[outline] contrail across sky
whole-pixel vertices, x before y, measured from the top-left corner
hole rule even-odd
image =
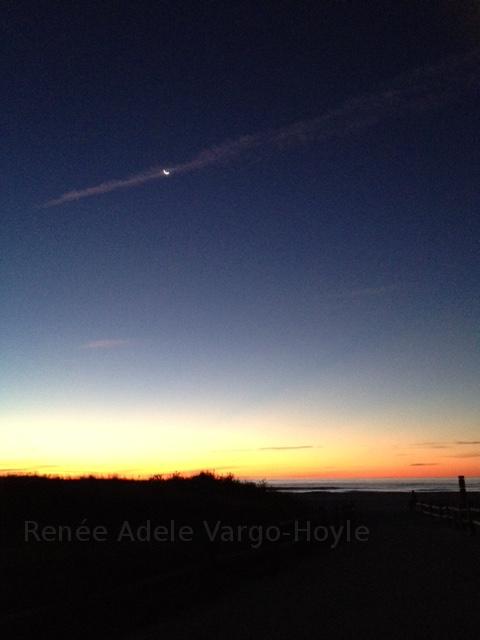
[[[169,165],[156,166],[120,179],[106,181],[90,187],[68,191],[46,202],[42,207],[51,207],[122,189],[136,187],[151,181],[170,178],[175,175],[198,171],[208,166],[224,164],[254,150],[268,148],[281,149],[297,144],[318,142],[346,135],[373,126],[381,120],[411,112],[419,112],[439,106],[454,99],[477,83],[480,57],[480,50],[476,49],[466,55],[450,58],[439,64],[420,68],[398,78],[384,89],[348,100],[339,107],[328,111],[316,118],[299,121],[287,126],[261,133],[243,136],[203,150],[190,160],[175,166]]]

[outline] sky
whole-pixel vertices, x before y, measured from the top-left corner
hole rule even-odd
[[[480,6],[475,2],[211,2],[199,3],[8,3],[2,10],[2,188],[1,192],[0,471],[75,475],[89,473],[137,476],[208,469],[245,478],[398,477],[480,475],[480,314],[478,122],[479,118]]]

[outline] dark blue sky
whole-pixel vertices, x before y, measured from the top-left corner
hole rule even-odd
[[[343,427],[358,446],[358,459],[365,460],[363,443],[378,439],[386,449],[419,440],[452,439],[457,433],[470,439],[478,428],[479,233],[478,83],[469,53],[479,44],[480,14],[469,2],[447,2],[103,3],[64,4],[8,2],[3,14],[1,72],[4,101],[2,107],[2,335],[5,423],[21,430],[26,451],[4,442],[5,466],[51,464],[63,469],[88,468],[90,458],[71,454],[75,434],[89,443],[125,410],[124,446],[109,468],[132,463],[136,469],[150,468],[147,454],[140,447],[130,462],[125,454],[139,428],[147,450],[172,467],[219,463],[198,445],[211,437],[227,444],[286,445],[332,446],[326,459],[310,457],[283,467],[310,470],[330,460],[333,471],[354,469],[334,435]],[[370,101],[400,81],[405,88],[429,67],[435,71],[420,83],[430,99],[422,108],[402,97],[398,110],[367,109],[373,121],[346,129],[340,122],[332,135],[255,146],[229,160],[145,184],[45,208],[43,204],[66,193],[137,174],[154,166],[177,167],[209,149],[248,134],[264,135],[335,112],[362,96]],[[184,424],[199,435],[194,454],[183,456]],[[41,425],[56,423],[63,424],[63,441],[55,430],[43,439]],[[262,458],[244,473],[278,468]]]

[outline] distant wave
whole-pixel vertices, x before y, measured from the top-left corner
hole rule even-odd
[[[413,490],[420,492],[429,492],[433,491],[444,492],[451,492],[458,491],[458,478],[426,478],[388,479],[360,479],[330,480],[296,480],[284,479],[268,481],[268,486],[280,491],[304,492],[323,491],[338,493],[354,491],[395,492],[409,492]],[[480,491],[480,477],[466,477],[467,490],[474,491]]]

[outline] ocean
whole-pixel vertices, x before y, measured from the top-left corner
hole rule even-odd
[[[338,493],[354,491],[395,492],[410,492],[414,490],[418,492],[453,492],[459,490],[458,477],[447,477],[445,478],[408,478],[394,479],[390,478],[358,479],[328,479],[324,478],[318,479],[280,479],[267,481],[268,486],[280,491],[302,492],[325,491]],[[467,491],[480,491],[480,477],[466,477],[466,484]]]

